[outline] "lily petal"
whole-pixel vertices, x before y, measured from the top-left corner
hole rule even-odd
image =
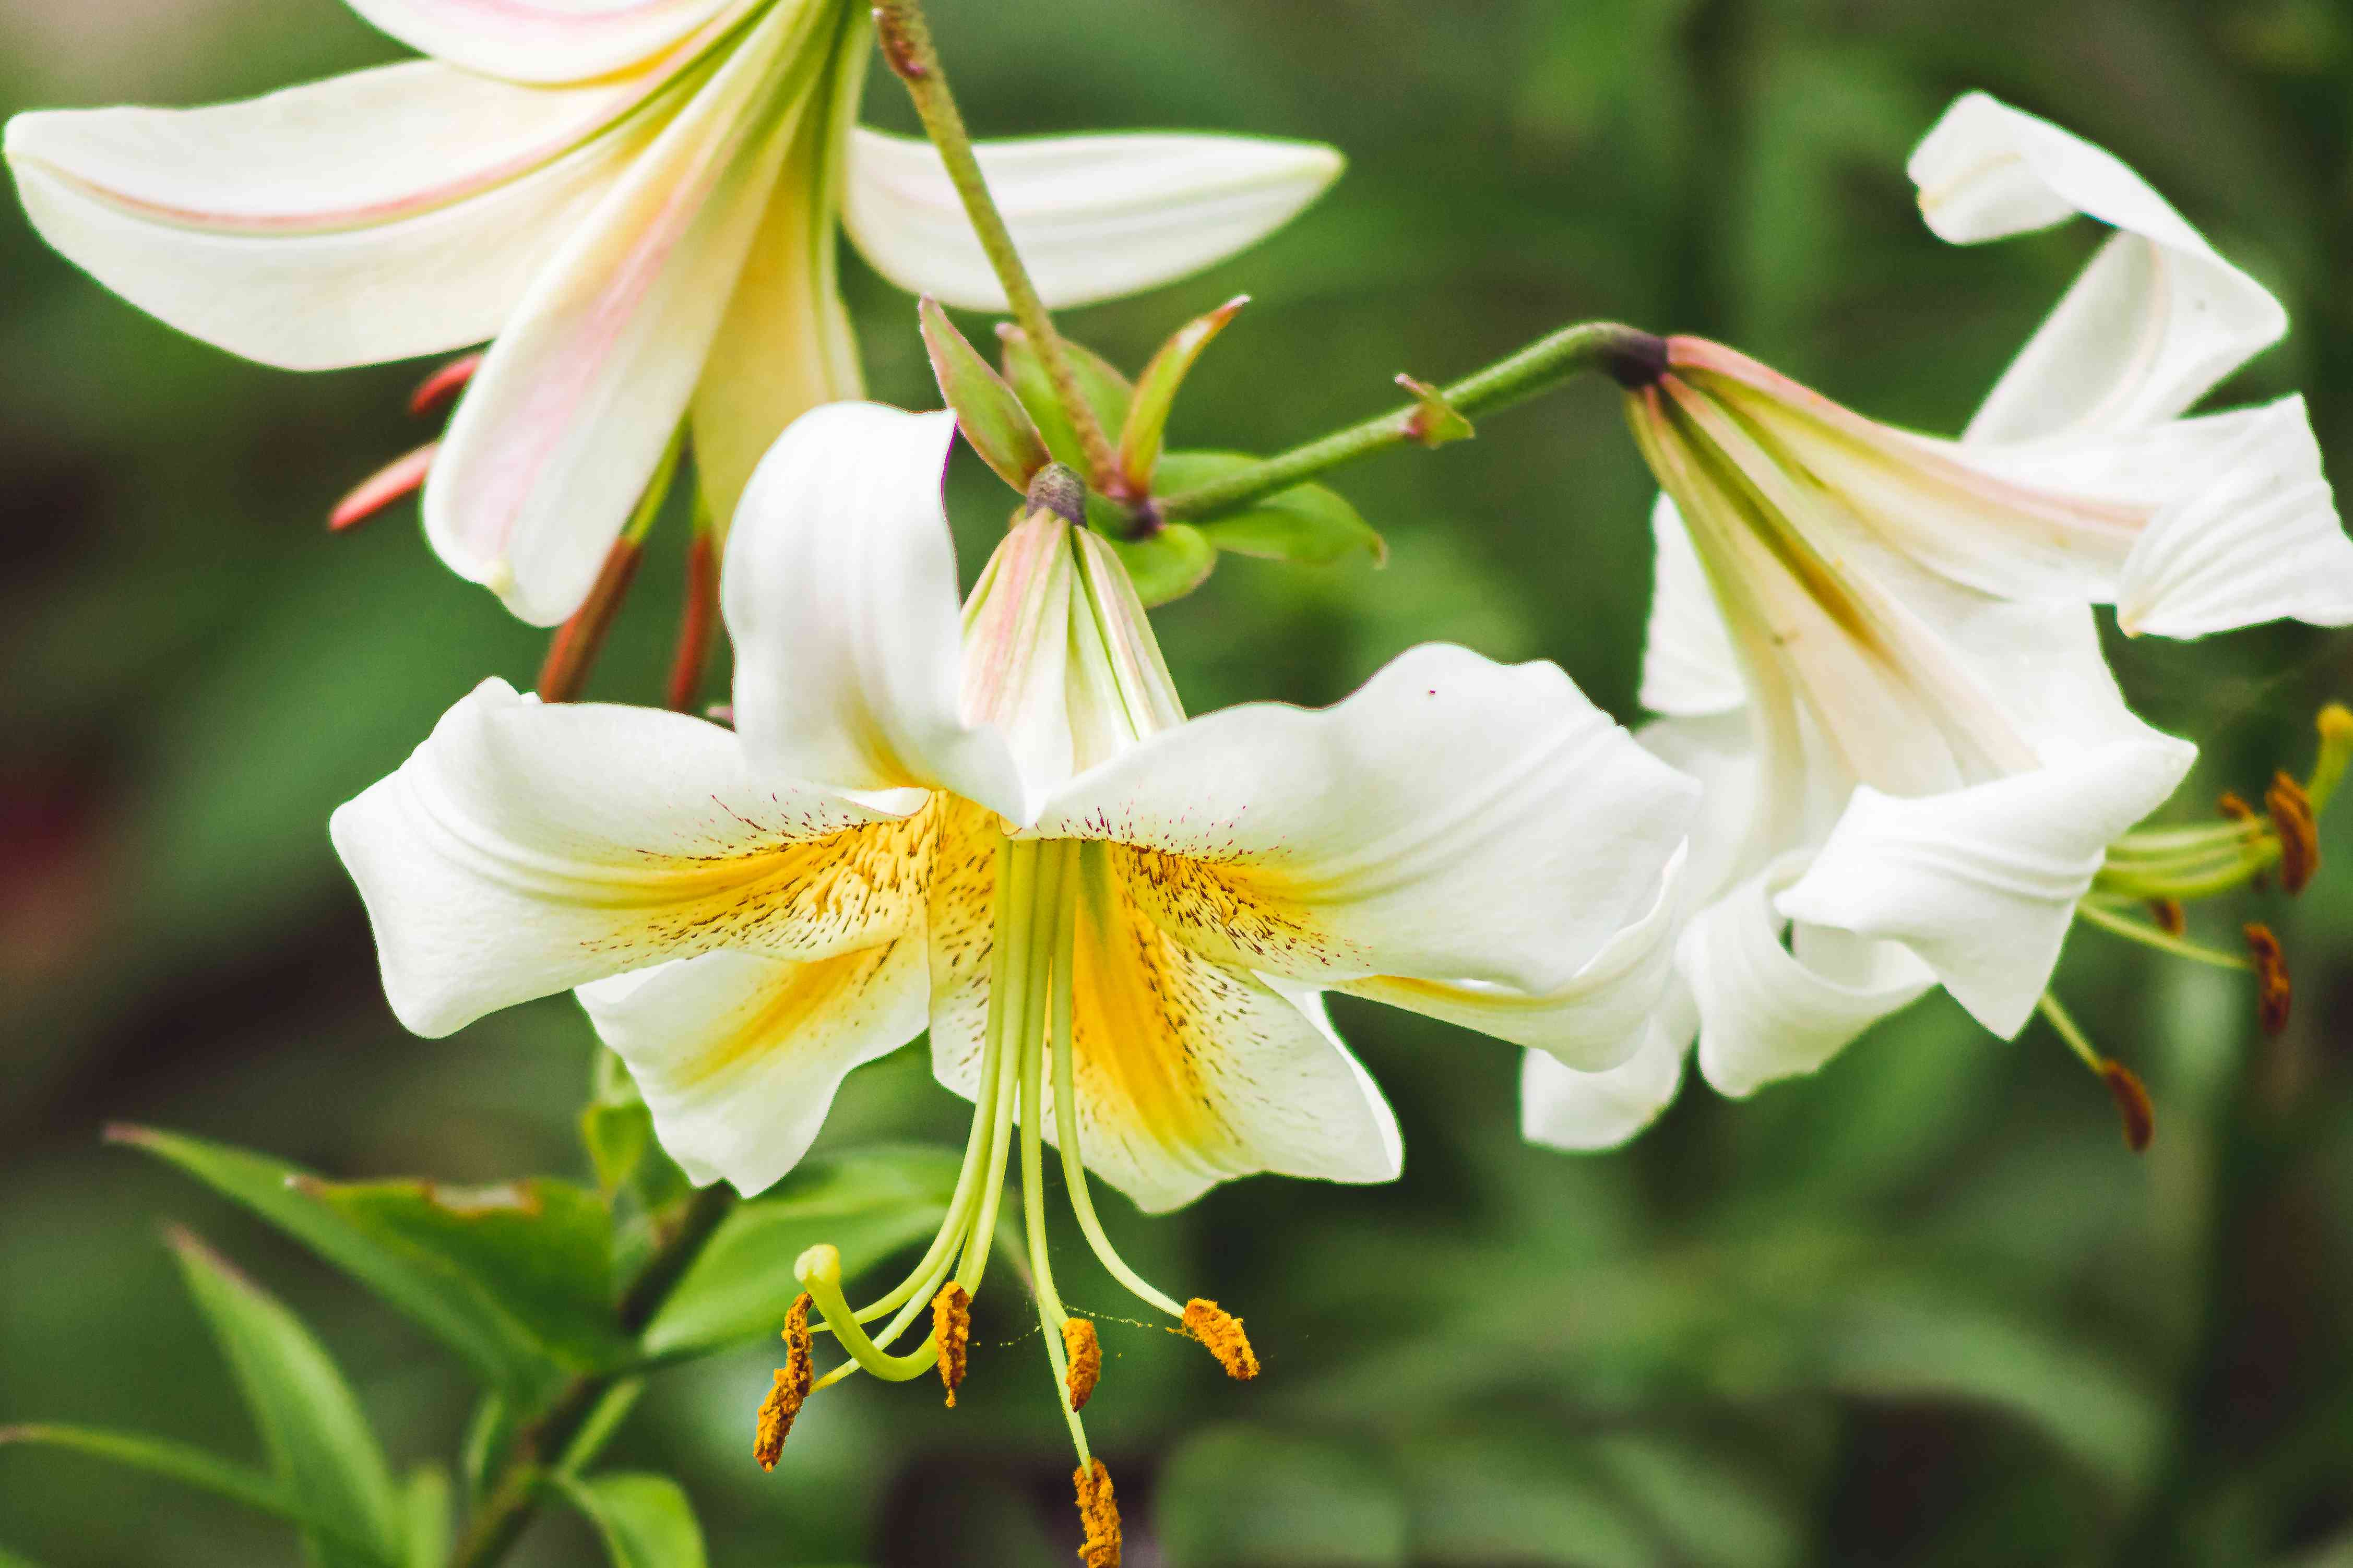
[[[427,533],[439,554],[459,574],[490,586],[525,621],[552,626],[576,609],[683,417],[776,182],[790,134],[832,36],[812,42],[796,7],[779,6],[759,21],[543,269],[499,336],[452,421],[424,498]]]
[[[2028,773],[1933,796],[1900,799],[1862,785],[1805,875],[1774,900],[1774,908],[1786,918],[1905,944],[1919,956],[1957,1000],[1990,1031],[2008,1038],[2023,1026],[2048,981],[2075,910],[2110,843],[2168,796],[2196,756],[2189,743],[2159,737],[2096,746]]]
[[[2119,623],[2126,632],[2189,637],[2286,617],[2330,627],[2353,624],[2353,541],[2347,537],[2323,469],[2320,451],[2301,397],[2289,397],[2248,416],[2240,445],[2217,463],[2215,480],[2156,515],[2126,561],[2117,607]]]
[[[45,239],[117,293],[177,329],[249,358],[290,369],[329,368],[438,353],[487,339],[501,328],[540,268],[653,134],[648,123],[606,129],[662,85],[638,79],[556,90],[519,88],[423,60],[352,73],[241,102],[189,110],[128,108],[22,114],[7,122],[5,151],[30,219]]]
[[[1082,853],[1073,992],[1073,1074],[1084,1163],[1150,1213],[1176,1209],[1220,1182],[1261,1172],[1356,1183],[1392,1180],[1401,1168],[1402,1144],[1391,1110],[1362,1067],[1335,1037],[1316,994],[1206,959],[1161,930],[1098,847]],[[932,1036],[935,1075],[944,1085],[970,1098],[976,1079],[987,1002],[987,943],[944,960],[935,931],[934,975],[952,969],[968,981],[934,993]],[[1049,1117],[1043,1131],[1058,1141],[1058,1124]]]
[[[2153,189],[2114,155],[2041,119],[1975,91],[1957,100],[1917,146],[1908,164],[1924,216],[1934,232],[1954,243],[1973,243],[2045,227],[2080,213],[2117,228],[2000,380],[1967,430],[1968,441],[2030,438],[2063,429],[2126,428],[2176,416],[2286,330],[2286,312],[2266,289],[2227,262]]]
[[[746,750],[765,770],[857,792],[941,787],[1018,820],[1027,807],[1023,779],[1004,738],[993,728],[966,726],[962,715],[963,659],[955,557],[939,485],[955,427],[953,413],[911,414],[872,404],[832,404],[802,416],[774,447],[752,478],[728,544],[722,585],[723,612],[736,647],[735,721]]]
[[[848,1072],[913,1040],[926,1026],[928,987],[923,942],[914,934],[814,962],[796,963],[740,951],[721,951],[583,985],[577,994],[603,1040],[625,1059],[650,1110],[661,1145],[698,1185],[725,1178],[748,1196],[774,1184],[805,1156]]]
[[[1505,1041],[1543,1050],[1587,1073],[1605,1073],[1634,1058],[1644,1045],[1673,974],[1676,939],[1682,929],[1683,882],[1688,856],[1687,846],[1670,860],[1651,911],[1616,933],[1567,984],[1548,994],[1532,995],[1495,986],[1384,977],[1344,984],[1336,989],[1451,1022]]]
[[[982,142],[976,149],[986,180],[1039,292],[1050,307],[1075,306],[1147,289],[1200,270],[1264,238],[1315,199],[1338,176],[1345,162],[1335,150],[1320,144],[1242,136],[1162,133],[1127,133]],[[901,287],[955,307],[1002,312],[1009,306],[931,143],[860,129],[851,144],[842,220],[850,237],[880,273]]]
[[[1653,1021],[1636,1054],[1614,1068],[1599,1072],[1579,1072],[1546,1051],[1532,1049],[1524,1054],[1521,1079],[1521,1130],[1528,1141],[1567,1152],[1595,1152],[1621,1145],[1651,1124],[1674,1098],[1682,1081],[1683,1059],[1691,1037],[1687,997],[1681,1005],[1685,1019],[1680,1024]]]
[[[744,0],[347,0],[355,12],[384,32],[418,50],[474,73],[521,83],[543,84],[584,81],[628,70],[653,60],[723,11],[743,9]]]
[[[602,704],[541,705],[492,679],[454,706],[404,766],[334,813],[331,833],[370,910],[393,1010],[413,1032],[438,1037],[496,1008],[725,945],[807,963],[873,945],[918,928],[930,823],[754,773],[730,731],[681,714]]]
[[[1775,1079],[1813,1072],[1874,1021],[1910,1004],[1935,985],[1937,977],[1912,952],[1893,942],[1865,941],[1843,932],[1799,926],[1788,947],[1782,942],[1788,921],[1774,910],[1772,898],[1799,879],[1808,858],[1801,853],[1783,857],[1700,914],[1683,934],[1678,956],[1700,1016],[1698,1058],[1702,1071],[1719,1093],[1742,1098]]]
[[[693,449],[702,500],[723,531],[733,518],[746,483],[763,456],[795,417],[824,403],[861,397],[864,390],[855,339],[839,291],[835,213],[847,139],[867,60],[868,26],[857,17],[844,28],[824,99],[801,118],[718,333],[714,336],[691,406]]]
[[[1653,506],[1654,577],[1639,700],[1645,710],[1665,715],[1701,715],[1725,712],[1746,706],[1749,695],[1728,632],[1687,529],[1671,497],[1662,492]]]
[[[1348,700],[1319,711],[1266,703],[1229,709],[1153,735],[1056,793],[1038,818],[1037,836],[1106,840],[1159,923],[1215,961],[1316,985],[1388,974],[1452,984],[1472,980],[1543,995],[1565,986],[1614,933],[1649,911],[1694,809],[1696,786],[1643,752],[1553,665],[1500,666],[1459,647],[1431,644],[1400,655]]]

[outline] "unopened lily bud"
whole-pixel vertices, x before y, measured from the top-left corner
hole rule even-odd
[[[1101,1374],[1102,1354],[1097,1332],[1092,1321],[1077,1318],[1066,1319],[1060,1328],[1068,1363],[1067,1388],[1071,1411],[1074,1413],[1083,1408],[1097,1385]]]
[[[2120,1114],[2126,1146],[2136,1154],[2147,1151],[2153,1135],[2153,1104],[2143,1082],[2130,1068],[2111,1058],[2103,1058],[2099,1066],[2100,1074],[2109,1089]]]
[[[2258,1017],[2265,1033],[2275,1036],[2284,1030],[2289,1020],[2292,999],[2292,984],[2279,942],[2266,925],[2257,922],[2245,925],[2244,933],[2258,981]]]
[[[1225,1311],[1213,1301],[1197,1298],[1187,1301],[1181,1320],[1185,1331],[1209,1349],[1231,1378],[1241,1382],[1256,1378],[1261,1365],[1243,1331],[1242,1321]]]
[[[2317,830],[2312,805],[2302,785],[2286,773],[2279,772],[2266,793],[2265,803],[2274,832],[2281,846],[2280,872],[2283,885],[2290,895],[2299,893],[2316,872],[2319,858]]]
[[[933,1306],[935,1341],[938,1348],[937,1366],[945,1392],[945,1405],[951,1409],[956,1405],[956,1392],[966,1373],[970,1331],[970,1296],[961,1285],[952,1281],[936,1295]]]
[[[803,1292],[790,1308],[782,1336],[787,1347],[786,1366],[775,1370],[773,1385],[757,1414],[754,1456],[764,1470],[773,1470],[795,1421],[813,1385],[812,1342],[808,1321],[813,1298]]]
[[[1085,1568],[1119,1568],[1122,1552],[1121,1524],[1111,1479],[1102,1460],[1096,1459],[1074,1472],[1077,1503],[1085,1535],[1079,1555]]]

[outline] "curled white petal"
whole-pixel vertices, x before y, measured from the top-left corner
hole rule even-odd
[[[462,575],[492,587],[518,616],[539,626],[558,623],[578,607],[685,415],[778,174],[807,76],[824,62],[809,59],[791,7],[779,7],[754,26],[542,272],[493,345],[453,419],[422,497],[427,534],[443,561]]]
[[[1800,926],[1788,947],[1781,939],[1788,921],[1771,907],[1774,896],[1796,879],[1807,858],[1802,852],[1783,857],[1697,916],[1683,935],[1677,962],[1691,988],[1700,1018],[1697,1055],[1702,1071],[1718,1092],[1741,1098],[1774,1079],[1814,1071],[1874,1021],[1915,1001],[1936,982],[1922,962],[1898,944]]]
[[[519,88],[425,60],[356,72],[241,102],[186,110],[128,108],[22,114],[8,121],[5,151],[30,219],[47,241],[117,293],[181,331],[251,359],[291,369],[330,368],[440,352],[487,339],[501,329],[541,268],[649,139],[643,126],[604,129],[660,85],[638,79],[556,90]]]
[[[1524,1054],[1521,1079],[1521,1125],[1523,1136],[1531,1142],[1571,1152],[1594,1152],[1620,1146],[1642,1131],[1672,1102],[1681,1084],[1684,1054],[1691,1037],[1687,1018],[1680,1024],[1653,1020],[1635,1055],[1613,1068],[1599,1072],[1577,1071],[1546,1051],[1530,1049]]]
[[[745,0],[347,0],[354,11],[394,38],[471,72],[522,83],[545,84],[589,80],[650,63],[723,12],[744,10]],[[809,0],[783,0],[786,5],[807,5]]]
[[[2023,439],[2067,428],[2126,428],[2180,415],[2222,378],[2285,332],[2286,313],[2268,290],[2226,261],[2148,184],[2112,154],[2041,119],[1975,91],[1957,100],[1917,146],[1908,164],[1926,222],[1942,238],[1968,244],[2041,228],[2081,212],[2117,229],[2000,382],[1968,427],[1968,440]]]
[[[665,1150],[698,1184],[725,1178],[748,1195],[773,1184],[805,1156],[848,1072],[907,1043],[925,1027],[928,989],[925,947],[917,933],[815,962],[798,963],[741,951],[716,952],[584,985],[576,992],[604,1042],[624,1058],[642,1094]]]
[[[2303,399],[2293,396],[2242,416],[2242,440],[2217,461],[2211,479],[2156,513],[2125,563],[2117,609],[2125,631],[2185,638],[2286,617],[2330,626],[2353,624],[2353,543],[2343,529]]]
[[[389,999],[401,1022],[420,1035],[443,1036],[499,1007],[675,958],[733,946],[807,962],[892,939],[920,918],[920,884],[906,865],[926,844],[923,822],[753,773],[728,731],[678,713],[598,704],[539,705],[493,679],[456,704],[403,766],[334,813],[332,840],[368,906]]]
[[[1282,226],[1328,187],[1345,165],[1338,152],[1319,144],[1241,136],[1130,132],[978,143],[976,152],[989,187],[1039,292],[1050,307],[1074,306],[1140,291],[1189,275],[1247,247]],[[843,217],[848,233],[877,270],[901,287],[965,309],[1004,311],[1008,304],[931,143],[860,129],[852,139]]]
[[[1662,492],[1653,506],[1654,577],[1639,700],[1651,712],[1677,716],[1713,714],[1741,708],[1749,699],[1728,632],[1687,529],[1671,497]]]
[[[1936,795],[1900,799],[1862,785],[1803,877],[1774,900],[1778,913],[1792,920],[1905,944],[1922,959],[1956,999],[1988,1028],[2007,1038],[2022,1027],[2049,979],[2073,914],[2110,843],[2169,795],[2195,757],[2188,742],[2160,738],[2098,745],[2022,774]]]
[[[1541,995],[1563,987],[1618,931],[1648,912],[1693,812],[1697,787],[1645,752],[1552,665],[1500,666],[1458,647],[1431,644],[1402,654],[1344,702],[1317,711],[1266,703],[1229,709],[1153,735],[1052,795],[1036,825],[1037,836],[1110,840],[1122,855],[1166,873],[1147,879],[1162,923],[1220,961],[1316,985],[1385,974],[1452,984],[1472,980]]]
[[[736,649],[735,724],[750,756],[774,773],[856,791],[944,787],[1018,820],[1025,810],[1025,787],[1004,741],[994,730],[967,726],[961,713],[963,660],[954,549],[942,501],[940,481],[955,427],[953,413],[909,414],[873,404],[835,404],[809,412],[789,427],[754,472],[729,539],[723,575],[723,611]]]
[[[1671,859],[1650,912],[1615,934],[1568,984],[1549,994],[1530,994],[1491,984],[1442,983],[1387,977],[1343,984],[1342,991],[1451,1022],[1508,1042],[1540,1049],[1587,1073],[1605,1073],[1633,1058],[1644,1044],[1673,976],[1676,940],[1682,930],[1687,846]]]

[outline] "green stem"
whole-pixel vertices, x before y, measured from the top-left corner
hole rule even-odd
[[[518,1431],[496,1478],[449,1558],[450,1568],[486,1568],[499,1562],[519,1539],[534,1511],[548,1467],[558,1459],[574,1468],[587,1463],[594,1456],[574,1443],[605,1406],[609,1393],[632,1374],[620,1373],[573,1377],[544,1413]],[[633,1279],[616,1310],[617,1324],[625,1337],[634,1338],[648,1325],[735,1204],[734,1193],[723,1183],[698,1191],[668,1237]]]
[[[1585,371],[1599,369],[1614,372],[1657,363],[1662,345],[1652,335],[1613,322],[1592,322],[1564,328],[1439,391],[1441,401],[1466,417],[1500,411],[1535,396]],[[1416,402],[1236,472],[1221,479],[1159,500],[1156,510],[1165,521],[1203,521],[1234,510],[1334,468],[1419,438],[1421,403]]]
[[[968,132],[952,93],[919,0],[883,0],[874,7],[880,39],[888,64],[901,79],[959,197],[1008,300],[1010,311],[1039,353],[1060,406],[1079,439],[1094,489],[1115,498],[1126,499],[1113,444],[1082,393],[1077,374],[1046,306],[1028,273],[1003,217],[989,193]]]

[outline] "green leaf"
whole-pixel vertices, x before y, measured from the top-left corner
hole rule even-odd
[[[576,1475],[593,1462],[644,1394],[643,1378],[621,1378],[607,1389],[580,1426],[556,1466],[567,1475]]]
[[[506,1458],[520,1423],[512,1401],[495,1387],[483,1394],[471,1414],[460,1446],[459,1472],[470,1500],[480,1500]]]
[[[311,1530],[325,1532],[331,1525],[307,1516],[285,1486],[261,1471],[180,1442],[138,1434],[65,1425],[37,1424],[0,1428],[0,1445],[21,1443],[60,1448],[120,1464],[199,1489]],[[366,1547],[349,1542],[353,1552],[364,1553]]]
[[[925,296],[918,304],[921,330],[942,395],[969,444],[991,468],[1017,490],[1026,494],[1030,479],[1051,460],[1044,440],[1011,386],[993,370],[949,320],[936,301]]]
[[[1108,541],[1126,569],[1140,601],[1147,607],[1162,605],[1191,593],[1207,580],[1216,566],[1218,550],[1200,531],[1186,523],[1168,523],[1149,538],[1134,541],[1112,536]]]
[[[471,1294],[521,1325],[527,1335],[574,1371],[607,1368],[626,1354],[627,1344],[613,1325],[610,1216],[603,1200],[586,1189],[551,1178],[534,1177],[480,1187],[453,1187],[419,1180],[343,1184],[298,1177],[296,1186],[340,1213],[365,1234],[442,1279],[446,1289]]]
[[[427,1464],[412,1469],[402,1490],[400,1503],[406,1555],[405,1568],[443,1568],[448,1554],[451,1531],[452,1487],[448,1472],[438,1466]]]
[[[340,1521],[364,1549],[329,1539],[306,1524],[306,1545],[313,1560],[334,1568],[396,1563],[404,1556],[399,1511],[390,1471],[356,1398],[322,1347],[285,1307],[186,1233],[175,1233],[171,1241],[192,1295],[215,1333],[269,1453],[273,1470],[307,1520]]]
[[[1118,437],[1119,467],[1134,495],[1150,494],[1163,444],[1165,428],[1181,385],[1199,354],[1249,300],[1247,296],[1239,296],[1179,328],[1155,353],[1140,376]]]
[[[358,1280],[459,1353],[483,1377],[530,1402],[546,1390],[565,1370],[512,1315],[480,1295],[451,1289],[446,1277],[406,1250],[396,1249],[294,1183],[317,1181],[309,1172],[268,1157],[153,1129],[116,1127],[108,1134],[165,1160],[292,1236]]]
[[[554,1480],[596,1527],[614,1568],[706,1568],[704,1542],[689,1500],[676,1482],[666,1476],[637,1473],[610,1473],[584,1480],[557,1473]]]
[[[1398,1465],[1411,1497],[1412,1537],[1416,1561],[1440,1563],[1558,1564],[1562,1568],[1647,1568],[1665,1559],[1630,1512],[1577,1465],[1561,1443],[1542,1444],[1484,1433],[1427,1438],[1408,1447]]]
[[[800,1288],[790,1266],[803,1249],[822,1240],[837,1246],[852,1273],[873,1265],[934,1231],[953,1193],[961,1159],[945,1150],[915,1147],[887,1147],[804,1162],[767,1193],[733,1208],[646,1331],[642,1349],[650,1355],[675,1356],[702,1352],[776,1335]]]
[[[4,1546],[0,1546],[0,1568],[41,1568],[34,1561],[13,1552]]]
[[[1387,562],[1387,543],[1335,490],[1308,482],[1259,500],[1241,510],[1194,525],[1218,550],[1312,565],[1332,564],[1360,550],[1369,554],[1377,566]],[[1167,453],[1161,460],[1155,482],[1159,493],[1174,494],[1216,480],[1259,460],[1245,454],[1198,451]]]
[[[1056,395],[1047,370],[1020,329],[1008,321],[998,326],[1005,378],[1027,409],[1052,456],[1083,474],[1088,470],[1085,453]],[[1134,390],[1124,376],[1099,355],[1065,337],[1062,342],[1082,396],[1108,437],[1124,428]]]
[[[1194,1436],[1170,1459],[1158,1482],[1154,1517],[1170,1568],[1238,1568],[1312,1563],[1322,1568],[1402,1568],[1409,1561],[1408,1511],[1395,1484],[1379,1468],[1351,1450],[1290,1434],[1231,1425]]]

